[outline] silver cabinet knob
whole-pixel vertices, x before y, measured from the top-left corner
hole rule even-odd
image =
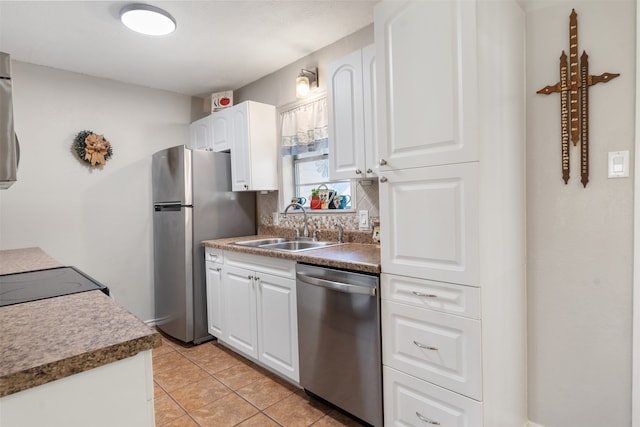
[[[380,179],[380,182],[385,183],[389,180],[385,177],[383,175]]]
[[[356,169],[355,172],[356,174],[360,174],[363,172],[359,169]]]
[[[370,174],[374,172],[373,171],[371,168],[368,168],[366,171],[366,173]]]
[[[383,166],[387,165],[387,161],[384,159],[380,159],[379,161],[379,165],[382,166]]]

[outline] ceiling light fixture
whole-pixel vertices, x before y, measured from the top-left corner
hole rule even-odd
[[[122,23],[127,27],[132,30],[142,34],[158,36],[162,35],[166,35],[174,32],[177,26],[175,19],[167,12],[157,7],[146,4],[130,4],[122,8],[120,12],[120,18]]]
[[[300,73],[296,79],[296,98],[305,98],[310,92],[312,88],[318,88],[318,71],[316,67],[315,71],[305,70],[307,69],[302,69]]]

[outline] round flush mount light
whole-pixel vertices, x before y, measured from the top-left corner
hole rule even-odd
[[[176,20],[167,12],[160,8],[146,4],[131,4],[122,8],[120,12],[120,18],[122,23],[127,27],[132,30],[142,34],[159,36],[169,34],[176,30]]]

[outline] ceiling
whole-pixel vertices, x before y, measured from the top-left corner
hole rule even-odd
[[[124,5],[140,1],[0,1],[0,51],[7,52],[16,60],[194,96],[204,96],[217,91],[237,89],[277,70],[372,23],[375,0],[302,0],[254,1],[244,0],[222,1],[152,1],[144,2],[163,8],[177,20],[177,29],[172,35],[157,37],[140,35],[129,30],[119,22],[119,11]]]

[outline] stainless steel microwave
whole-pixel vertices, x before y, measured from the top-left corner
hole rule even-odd
[[[12,95],[11,66],[10,55],[6,53],[0,52],[0,189],[8,189],[17,179],[17,171],[19,159],[19,146],[17,137],[15,132],[14,123]]]

